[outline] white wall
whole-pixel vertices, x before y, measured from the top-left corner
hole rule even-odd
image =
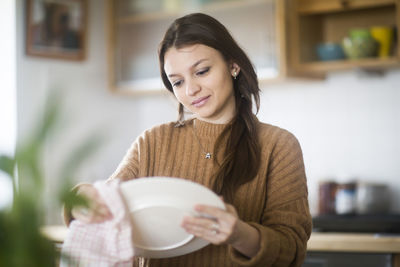
[[[77,180],[93,181],[107,178],[115,169],[131,143],[143,130],[156,123],[172,120],[176,118],[174,103],[164,95],[149,96],[138,98],[130,98],[113,94],[108,90],[107,79],[106,44],[104,10],[105,0],[89,0],[88,52],[86,61],[75,62],[27,56],[24,49],[24,0],[17,0],[18,14],[17,28],[18,54],[17,58],[18,70],[18,136],[21,140],[28,135],[43,108],[46,98],[51,90],[61,89],[64,95],[63,111],[64,117],[61,128],[56,136],[49,141],[46,155],[47,194],[54,193],[58,183],[54,178],[71,149],[95,132],[101,132],[107,137],[100,150],[78,174]],[[60,222],[59,211],[50,218],[50,222]],[[46,201],[50,209],[55,210],[56,201]]]
[[[264,88],[262,99],[262,108],[259,115],[260,119],[278,125],[291,131],[296,135],[302,145],[309,185],[310,200],[312,205],[312,211],[316,213],[317,205],[317,199],[318,181],[330,178],[339,180],[351,177],[365,181],[388,183],[394,193],[392,197],[393,203],[393,210],[400,212],[400,156],[400,70],[388,71],[383,77],[355,71],[331,74],[326,80],[317,82],[285,83]]]
[[[298,138],[303,148],[309,184],[310,198],[312,209],[316,210],[317,181],[324,178],[351,175],[367,180],[377,180],[389,183],[397,194],[394,198],[397,204],[396,212],[400,210],[400,184],[396,182],[400,173],[399,161],[400,143],[399,137],[400,127],[400,70],[387,72],[383,77],[364,76],[356,71],[332,74],[325,81],[290,82],[263,87],[261,109],[259,115],[261,119],[292,131]],[[150,126],[177,118],[175,104],[165,94],[134,98],[118,96],[110,93],[107,88],[107,71],[104,8],[104,0],[90,0],[88,56],[84,62],[73,62],[27,57],[24,53],[22,0],[19,0],[18,25],[18,125],[20,138],[27,133],[42,107],[46,94],[55,88],[61,88],[65,93],[64,111],[68,118],[61,133],[52,141],[48,148],[46,165],[49,182],[48,187],[49,193],[57,182],[52,178],[70,149],[95,130],[102,129],[109,138],[100,151],[80,172],[77,179],[91,181],[107,178],[114,170],[128,147],[137,135]],[[60,221],[58,213],[48,219],[51,223]]]
[[[0,3],[0,36],[3,36],[3,40],[0,43],[0,79],[2,83],[2,86],[0,90],[0,123],[1,127],[0,134],[0,155],[4,155],[13,156],[15,150],[17,126],[16,87],[16,40],[15,27],[16,17],[15,2],[12,0],[2,0]],[[10,178],[4,173],[0,171],[0,210],[10,206],[12,199],[12,184]]]

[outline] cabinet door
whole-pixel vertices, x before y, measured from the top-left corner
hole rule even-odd
[[[226,26],[238,43],[247,53],[255,66],[261,81],[277,77],[280,73],[280,69],[284,67],[280,60],[280,54],[279,39],[283,30],[279,31],[280,24],[278,24],[277,9],[283,5],[275,0],[221,0],[217,1],[197,0],[188,1],[166,0],[157,0],[153,1],[145,0],[109,0],[109,39],[110,85],[113,91],[134,93],[159,92],[163,86],[159,77],[158,46],[166,30],[175,18],[194,12],[201,12],[213,16]]]

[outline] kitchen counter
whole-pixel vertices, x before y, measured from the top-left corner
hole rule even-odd
[[[400,235],[373,234],[357,233],[335,233],[313,232],[309,241],[308,242],[308,251],[339,252],[349,252],[372,253],[390,253],[394,255],[393,266],[400,267]],[[56,226],[47,226],[42,228],[42,233],[51,240],[58,244],[62,243],[68,233],[68,229],[64,226],[54,225]]]
[[[383,253],[392,254],[392,267],[400,267],[400,235],[356,233],[346,233],[324,232],[313,232],[309,241],[307,250],[310,252],[342,252],[351,253],[349,252],[358,253]]]
[[[56,243],[62,243],[66,237],[68,233],[68,229],[66,226],[62,225],[47,225],[49,226],[42,227],[41,230],[42,234],[46,237],[52,241]]]
[[[335,252],[339,251],[346,252],[375,252],[396,253],[400,254],[400,235],[373,234],[357,233],[325,233],[313,232],[308,243],[308,251],[328,251]]]
[[[363,233],[327,233],[313,232],[308,243],[308,251],[330,251],[367,252],[383,252],[396,253],[400,254],[400,235],[365,234]],[[42,227],[42,233],[51,240],[57,243],[62,243],[68,232],[68,228],[61,225],[55,225],[51,226]]]

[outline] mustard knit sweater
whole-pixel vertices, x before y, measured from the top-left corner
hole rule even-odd
[[[261,157],[261,165],[257,177],[251,182],[240,187],[233,202],[240,218],[253,226],[259,231],[261,238],[260,249],[256,256],[250,259],[240,254],[228,245],[209,245],[204,248],[190,254],[172,258],[160,259],[150,259],[136,258],[136,266],[197,267],[254,266],[301,266],[306,253],[306,244],[311,232],[311,218],[308,205],[306,179],[301,148],[296,138],[287,131],[271,125],[258,122],[259,138],[262,150]],[[110,179],[117,178],[128,180],[138,177],[159,176],[164,176],[184,178],[204,185],[210,188],[213,182],[211,176],[215,167],[213,160],[205,158],[203,148],[211,151],[218,136],[226,125],[208,123],[195,119],[195,129],[201,145],[197,141],[193,131],[193,120],[187,120],[184,126],[176,128],[172,122],[154,127],[144,132],[132,145],[121,163]]]

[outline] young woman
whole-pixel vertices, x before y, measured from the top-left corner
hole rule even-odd
[[[185,217],[181,226],[189,233],[209,241],[210,245],[193,253],[177,257],[164,259],[137,259],[141,266],[301,266],[306,253],[306,246],[311,230],[311,220],[308,204],[306,179],[301,149],[296,138],[288,131],[259,121],[253,112],[259,109],[259,90],[256,73],[250,61],[244,52],[237,44],[223,25],[208,15],[197,13],[178,18],[168,29],[160,45],[159,56],[161,74],[164,85],[179,101],[179,118],[177,122],[160,125],[146,131],[134,142],[116,171],[110,179],[118,178],[127,180],[139,177],[160,176],[180,177],[205,185],[224,198],[226,210],[210,206],[195,206],[198,211],[216,218],[216,221],[205,217]],[[111,217],[107,208],[98,197],[95,189],[90,185],[79,187],[79,192],[89,197],[93,202],[90,212],[84,212],[77,207],[72,210],[73,217],[86,222],[101,222]],[[190,119],[183,116],[188,112],[194,114]]]

